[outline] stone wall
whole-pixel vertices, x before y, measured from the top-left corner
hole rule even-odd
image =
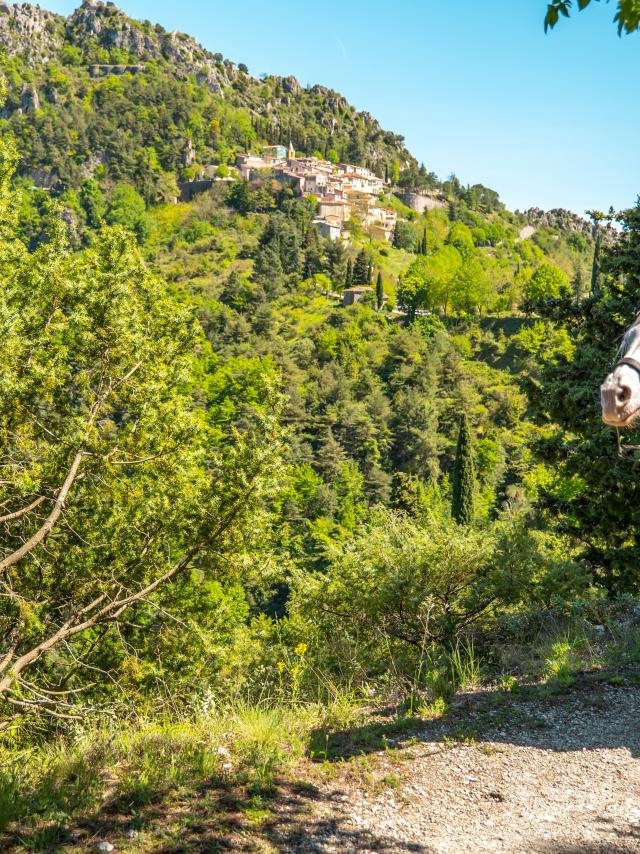
[[[411,192],[395,191],[394,194],[404,205],[421,214],[426,210],[432,210],[438,208],[442,208],[446,206],[446,200],[440,196],[433,194]]]

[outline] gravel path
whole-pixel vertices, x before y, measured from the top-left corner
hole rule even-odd
[[[352,763],[339,766],[335,779],[322,781],[305,818],[298,810],[296,823],[275,840],[279,851],[328,853],[371,852],[430,854],[462,854],[468,852],[535,852],[541,854],[594,854],[602,852],[640,852],[640,688],[594,686],[551,701],[515,701],[506,709],[489,708],[468,697],[457,717],[477,727],[478,739],[461,742],[442,741],[445,731],[439,723],[419,735],[416,743],[399,750],[373,752],[359,764],[368,768],[364,781],[347,769]],[[285,829],[287,806],[285,801],[280,818]]]

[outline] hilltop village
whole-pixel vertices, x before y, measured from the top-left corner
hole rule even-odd
[[[253,180],[268,171],[275,179],[292,187],[297,194],[313,196],[318,202],[318,212],[314,222],[321,236],[332,239],[341,238],[345,224],[353,218],[370,231],[372,238],[388,240],[392,238],[397,219],[397,212],[378,203],[379,196],[385,191],[385,182],[366,167],[345,163],[336,164],[311,156],[297,157],[293,146],[274,145],[266,147],[261,155],[244,154],[237,157],[236,164],[240,176],[247,180]]]

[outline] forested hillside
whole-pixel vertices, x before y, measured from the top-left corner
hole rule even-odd
[[[394,705],[406,718],[439,716],[457,689],[486,679],[509,693],[520,680],[562,689],[583,666],[604,666],[609,655],[634,665],[639,647],[621,639],[614,620],[635,616],[638,504],[635,462],[619,458],[614,437],[601,423],[596,391],[640,295],[637,209],[620,216],[620,231],[561,210],[509,212],[493,189],[433,175],[407,152],[402,139],[322,86],[303,87],[293,78],[253,78],[246,67],[204,50],[194,39],[87,0],[67,19],[28,5],[0,8],[0,66],[6,90],[0,121],[0,319],[4,344],[0,358],[0,500],[3,546],[0,562],[0,697],[6,720],[6,799],[0,796],[0,830],[8,847],[27,835],[35,848],[66,838],[66,816],[100,799],[108,765],[118,765],[114,791],[140,806],[148,791],[172,791],[185,758],[191,775],[217,774],[265,799],[282,757],[281,729],[302,752],[312,731],[328,732],[356,721],[362,706]],[[362,216],[355,201],[338,240],[321,236],[318,198],[264,168],[242,179],[236,157],[282,144],[294,149],[295,160],[369,170],[385,182]],[[11,751],[38,748],[55,732],[62,740],[86,716],[102,749],[94,771],[65,772],[57,758],[15,774]],[[173,777],[155,765],[147,742],[132,749],[148,776],[143,784],[109,741],[112,722],[135,718],[168,723]],[[382,211],[396,223],[387,241],[366,217]],[[611,626],[607,646],[589,647],[593,623]],[[208,722],[184,737],[169,728],[178,720]],[[404,203],[407,189],[430,202],[422,214]],[[65,814],[48,773],[64,793]]]

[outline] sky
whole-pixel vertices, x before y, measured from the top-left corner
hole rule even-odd
[[[130,15],[194,35],[206,48],[247,65],[255,77],[264,73],[296,76],[303,85],[320,83],[341,92],[357,109],[371,112],[384,128],[402,135],[414,156],[442,178],[454,172],[464,183],[482,183],[496,190],[510,209],[565,207],[582,214],[587,209],[623,208],[634,204],[640,191],[640,33],[619,37],[613,24],[616,3],[595,3],[545,36],[542,23],[547,0],[325,0],[321,4],[288,0],[180,0],[119,0],[118,4]],[[40,6],[68,15],[80,0],[40,0]]]

